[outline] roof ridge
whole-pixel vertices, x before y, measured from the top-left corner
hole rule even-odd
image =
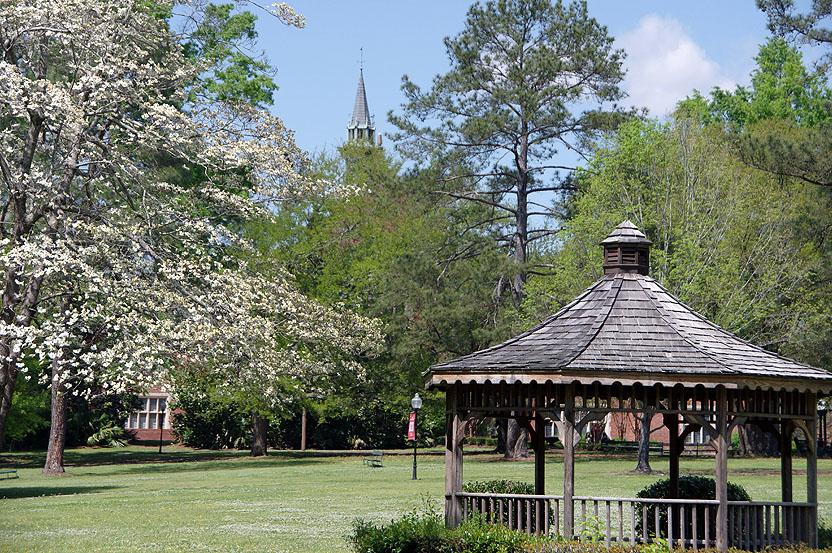
[[[590,327],[588,334],[589,337],[581,347],[577,348],[576,353],[563,362],[561,366],[565,367],[580,356],[591,344],[597,336],[610,314],[615,304],[622,286],[623,277],[623,273],[616,273],[613,277],[611,286],[607,296],[604,299],[605,312],[598,314],[595,320]],[[614,295],[610,294],[615,290]]]
[[[494,345],[488,347],[484,349],[475,351],[460,357],[444,362],[434,364],[425,371],[425,375],[429,373],[433,368],[443,365],[452,361],[457,362],[483,353],[497,350],[507,346],[539,330],[553,321],[583,299],[602,283],[608,279],[605,276],[594,283],[570,302],[564,306],[554,314],[545,319],[525,332]]]
[[[640,279],[635,279],[653,307],[656,309],[660,316],[675,333],[684,341],[703,355],[733,373],[742,374],[742,372],[732,368],[728,365],[714,356],[714,355],[702,349],[671,322],[665,312],[665,308],[657,303],[651,295],[651,291],[645,288]],[[677,298],[671,294],[654,279],[648,276],[644,280],[649,279],[654,282],[666,293],[673,299],[686,308],[696,316],[701,319],[701,316],[695,312]]]
[[[742,338],[734,333],[723,328],[709,320],[676,297],[657,281],[652,279],[661,290],[673,299],[685,307],[697,318],[709,326],[720,332],[724,333],[748,346],[765,354],[770,355],[787,362],[796,364],[806,368],[828,372],[821,368],[806,364],[767,350],[749,341]]]

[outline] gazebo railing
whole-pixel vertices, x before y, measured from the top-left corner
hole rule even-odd
[[[816,546],[816,528],[813,522],[817,508],[816,504],[789,502],[762,502],[756,501],[748,502],[730,501],[729,505],[728,518],[728,533],[730,546],[752,551],[759,551],[768,546],[774,546],[801,543]]]
[[[715,525],[718,502],[713,500],[655,499],[597,497],[573,497],[573,539],[601,541],[608,546],[614,543],[649,543],[660,537],[677,547],[698,548],[716,547]],[[764,502],[748,502],[730,501],[728,505],[728,546],[751,551],[759,551],[768,546],[805,543],[814,546],[816,529],[810,524],[815,518],[816,505],[804,503]],[[458,501],[463,520],[479,517],[490,523],[501,524],[513,529],[539,535],[562,535],[566,526],[563,517],[564,500],[562,496],[476,493],[459,492],[454,496],[447,496],[446,501]]]

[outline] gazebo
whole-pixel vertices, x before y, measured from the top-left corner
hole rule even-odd
[[[630,221],[624,221],[601,243],[604,251],[604,276],[559,312],[528,331],[495,346],[430,368],[427,386],[446,393],[446,525],[453,526],[475,515],[527,532],[577,538],[588,523],[602,532],[606,543],[648,543],[659,536],[677,547],[760,550],[767,546],[800,543],[817,545],[817,399],[832,392],[832,373],[789,360],[747,342],[713,324],[683,304],[649,276],[650,240]],[[651,499],[578,496],[575,492],[574,455],[579,435],[589,422],[601,420],[613,411],[637,415],[647,410],[662,416],[670,437],[670,499]],[[464,427],[469,420],[488,417],[512,418],[528,429],[534,452],[535,495],[465,493],[462,488]],[[781,439],[781,501],[728,501],[728,454],[733,430],[740,424],[755,424]],[[678,499],[679,459],[689,432],[704,430],[715,453],[715,500]],[[555,423],[563,449],[563,495],[546,495],[544,425],[547,419]],[[806,501],[793,501],[791,439],[797,429],[805,436],[807,463]]]

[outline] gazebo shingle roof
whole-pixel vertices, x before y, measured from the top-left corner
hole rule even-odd
[[[588,379],[653,382],[697,381],[718,382],[740,386],[749,385],[801,383],[799,387],[832,389],[832,373],[784,358],[747,342],[706,320],[673,296],[651,277],[637,273],[619,272],[606,275],[560,311],[530,330],[503,343],[445,363],[434,365],[429,372],[431,385],[460,381],[523,382],[553,380],[569,375],[581,380]],[[627,228],[625,240],[646,240],[643,234],[630,223],[640,237]]]

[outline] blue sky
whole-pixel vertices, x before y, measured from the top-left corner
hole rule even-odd
[[[309,151],[329,150],[343,142],[354,99],[359,65],[359,49],[363,47],[368,100],[379,132],[390,130],[386,112],[397,109],[403,98],[399,88],[403,73],[426,88],[434,75],[448,68],[442,39],[461,31],[470,2],[429,0],[402,2],[374,0],[300,0],[290,3],[306,16],[307,24],[303,30],[286,27],[266,15],[260,14],[258,45],[278,70],[277,79],[279,86],[273,110],[296,132],[298,144]],[[756,9],[754,0],[702,0],[678,2],[651,0],[588,0],[590,13],[608,28],[620,47],[628,51],[626,88],[630,95],[627,103],[648,107],[653,115],[661,116],[693,89],[708,90],[714,86],[732,87],[745,82],[754,65],[753,57],[768,33],[763,14]]]

